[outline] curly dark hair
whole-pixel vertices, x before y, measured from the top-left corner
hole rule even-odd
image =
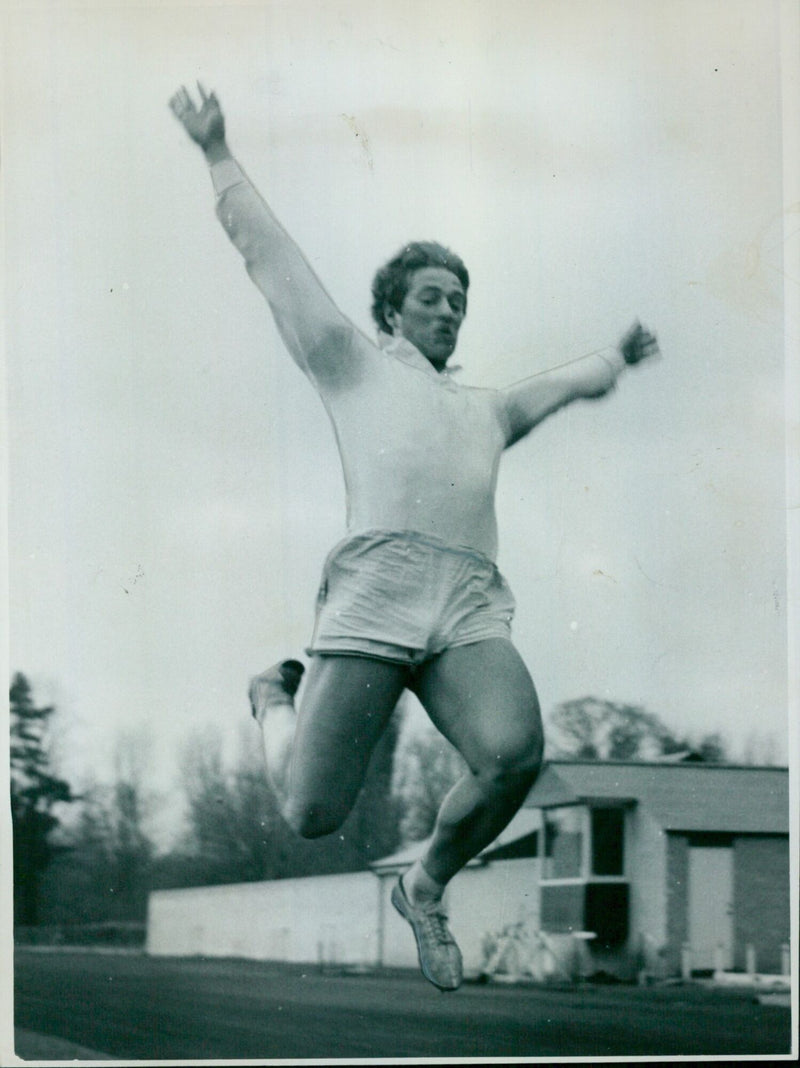
[[[469,275],[465,265],[459,256],[437,242],[421,241],[408,243],[388,262],[376,272],[372,285],[372,316],[379,330],[391,333],[391,328],[384,317],[385,303],[400,311],[408,289],[411,274],[418,269],[431,266],[444,268],[452,272],[461,282],[466,296],[469,285]]]

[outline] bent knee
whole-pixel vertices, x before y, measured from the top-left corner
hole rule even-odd
[[[315,839],[332,833],[339,829],[347,814],[338,813],[323,805],[301,804],[290,800],[284,807],[283,814],[285,820],[296,834],[307,839]]]
[[[541,767],[543,754],[543,740],[540,732],[532,732],[528,737],[518,739],[512,743],[496,747],[487,753],[478,774],[479,778],[495,789],[519,788],[532,786],[537,777]]]

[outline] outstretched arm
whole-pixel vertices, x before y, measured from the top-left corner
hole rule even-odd
[[[501,392],[509,427],[507,447],[522,438],[546,417],[575,400],[601,397],[612,389],[626,365],[635,364],[658,353],[657,339],[637,322],[627,332],[616,348],[594,353],[564,365],[531,377]]]
[[[291,355],[302,369],[316,377],[334,378],[346,370],[342,365],[351,349],[355,328],[335,305],[299,248],[283,227],[236,162],[227,145],[224,117],[215,93],[207,94],[198,82],[201,103],[199,109],[184,87],[169,100],[171,108],[191,138],[201,148],[209,165],[217,197],[217,215],[233,243],[243,256],[249,274],[268,302],[280,333]]]

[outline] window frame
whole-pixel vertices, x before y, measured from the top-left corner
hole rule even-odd
[[[595,802],[579,802],[549,806],[542,809],[542,825],[537,856],[541,863],[540,884],[550,886],[584,885],[590,883],[629,883],[627,835],[629,825],[624,812],[630,806],[612,799],[606,802],[599,799]],[[550,813],[566,810],[567,809],[578,809],[580,814],[581,849],[579,874],[572,876],[563,876],[553,877],[545,874],[549,858],[547,854],[547,820]],[[618,809],[622,810],[622,873],[613,875],[595,875],[592,870],[593,866],[593,842],[592,813],[595,809]]]

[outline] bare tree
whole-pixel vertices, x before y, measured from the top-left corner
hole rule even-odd
[[[91,782],[82,791],[79,817],[72,827],[65,829],[64,837],[69,846],[53,866],[45,882],[44,896],[48,921],[60,923],[78,923],[108,921],[139,922],[144,921],[150,884],[154,847],[147,830],[150,802],[145,780],[150,742],[144,732],[128,732],[119,735],[115,744],[112,782]]]
[[[726,744],[718,733],[707,734],[695,741],[684,735],[677,735],[657,716],[639,706],[613,702],[592,697],[585,697],[558,705],[550,716],[546,733],[549,758],[566,757],[583,760],[632,760],[653,759],[683,753],[708,762],[723,762],[726,758]]]
[[[432,833],[437,813],[446,794],[466,770],[465,762],[455,749],[429,722],[405,734],[397,748],[392,788],[393,793],[400,803],[402,813],[399,827],[401,839],[405,843],[424,839]]]
[[[182,845],[187,855],[195,858],[197,878],[204,882],[250,881],[285,875],[288,831],[283,825],[262,770],[251,755],[252,747],[242,746],[233,768],[225,766],[222,739],[219,733],[209,729],[201,736],[194,736],[186,742],[181,757],[181,779],[187,802],[187,830]]]
[[[337,833],[311,842],[298,838],[282,818],[277,801],[268,784],[259,747],[253,745],[251,725],[245,723],[237,754],[226,762],[221,734],[212,730],[186,741],[181,760],[181,778],[187,802],[186,832],[171,862],[173,878],[182,874],[194,882],[209,883],[259,880],[328,872],[359,870],[393,850],[398,841],[396,804],[389,793],[396,729],[392,723],[376,747],[363,788],[349,817]]]

